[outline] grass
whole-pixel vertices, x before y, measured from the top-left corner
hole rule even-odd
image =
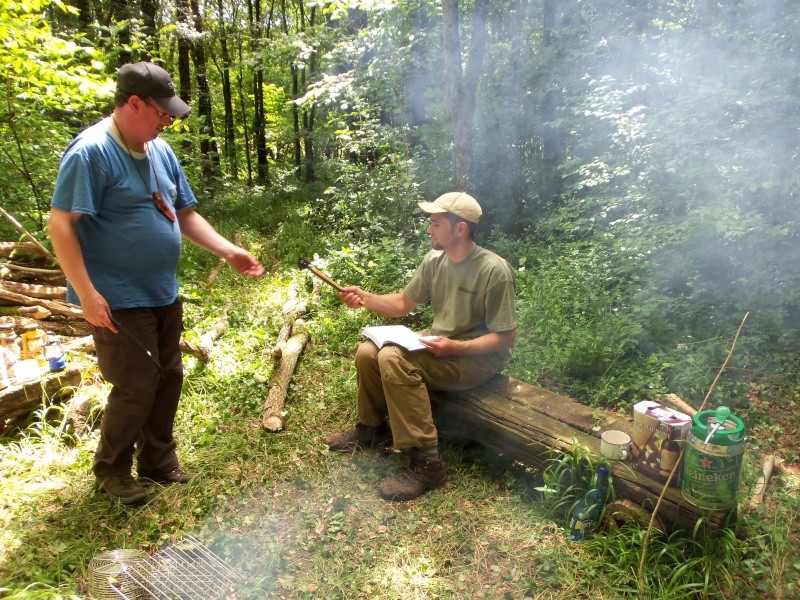
[[[186,338],[197,339],[230,300],[229,325],[208,364],[186,357],[186,386],[176,428],[180,456],[186,467],[203,475],[201,481],[184,486],[150,486],[150,502],[134,509],[115,506],[94,490],[90,466],[98,433],[73,436],[61,424],[59,411],[45,408],[0,442],[0,598],[85,598],[89,560],[107,549],[136,548],[153,552],[187,535],[197,536],[245,578],[236,591],[237,599],[349,599],[511,598],[569,599],[788,598],[800,596],[796,525],[798,480],[785,475],[771,484],[766,505],[742,512],[739,528],[713,539],[687,534],[651,538],[646,569],[639,577],[644,531],[630,526],[578,544],[567,541],[562,499],[540,499],[533,488],[541,486],[522,470],[504,468],[478,446],[444,445],[450,478],[446,486],[409,503],[387,503],[378,497],[374,484],[400,469],[404,460],[396,453],[331,454],[324,444],[325,435],[354,423],[355,375],[351,356],[364,315],[343,308],[324,287],[322,301],[307,318],[311,336],[288,393],[284,431],[272,435],[260,429],[261,410],[272,372],[271,349],[281,324],[281,308],[294,277],[294,259],[284,259],[266,241],[261,252],[272,257],[270,274],[259,281],[240,280],[226,269],[212,286],[203,281],[215,262],[189,250],[181,288],[186,297]],[[79,393],[104,398],[106,390],[87,361],[87,384]],[[742,476],[749,481],[760,467],[753,461]],[[313,254],[297,241],[291,253]],[[302,223],[291,223],[285,228],[302,232]]]

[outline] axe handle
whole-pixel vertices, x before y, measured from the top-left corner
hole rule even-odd
[[[343,291],[343,287],[338,284],[328,276],[309,264],[306,268],[323,281],[334,288],[338,291]]]

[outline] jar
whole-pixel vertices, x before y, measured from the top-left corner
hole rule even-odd
[[[7,388],[11,383],[7,370],[6,361],[0,357],[0,390]],[[0,348],[0,352],[4,353],[4,351]]]
[[[20,349],[17,335],[12,331],[9,333],[4,333],[0,334],[0,361],[4,363],[7,377],[13,378],[15,374],[14,371],[15,365],[20,358]]]
[[[12,323],[9,323],[0,323],[0,347],[6,348],[11,354],[15,362],[21,358],[20,340],[14,330]]]
[[[22,340],[22,356],[24,360],[36,359],[42,366],[47,362],[44,351],[45,335],[36,323],[30,323],[25,326],[21,336]]]

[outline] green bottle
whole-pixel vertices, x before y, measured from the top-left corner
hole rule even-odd
[[[604,464],[598,467],[595,485],[587,491],[572,513],[569,524],[570,531],[569,536],[570,540],[579,541],[592,537],[598,524],[607,496],[609,470]]]

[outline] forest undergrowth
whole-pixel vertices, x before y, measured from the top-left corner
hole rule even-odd
[[[228,326],[207,364],[187,355],[185,391],[176,427],[180,455],[186,467],[202,476],[188,486],[151,486],[148,504],[133,509],[114,506],[92,486],[91,463],[98,436],[95,428],[77,436],[64,427],[59,407],[45,406],[1,440],[0,453],[0,598],[86,598],[92,557],[112,549],[140,549],[151,553],[194,535],[243,577],[234,589],[236,599],[282,598],[508,598],[585,599],[646,598],[793,598],[799,594],[800,558],[797,554],[798,473],[797,412],[784,409],[794,398],[784,387],[777,398],[772,389],[752,384],[746,416],[751,432],[742,471],[738,525],[712,538],[693,531],[650,535],[645,568],[639,566],[645,540],[643,528],[631,525],[579,544],[568,540],[565,515],[556,502],[541,496],[542,477],[474,445],[465,446],[446,440],[443,446],[449,472],[447,485],[410,503],[387,503],[377,496],[375,483],[399,470],[403,459],[395,453],[330,454],[324,442],[326,435],[354,423],[355,374],[352,359],[360,327],[376,318],[344,307],[327,286],[305,320],[311,336],[288,391],[284,431],[269,434],[260,428],[261,412],[274,366],[270,354],[282,322],[281,310],[292,284],[309,297],[312,289],[308,274],[295,270],[296,256],[320,254],[320,264],[340,281],[378,290],[390,290],[416,262],[425,237],[367,245],[337,243],[320,250],[304,219],[287,220],[271,238],[245,228],[243,242],[265,260],[270,273],[258,281],[244,281],[225,269],[212,286],[206,279],[217,263],[199,251],[188,248],[181,269],[181,288],[186,306],[187,339],[197,338],[229,302]],[[531,250],[502,237],[494,246],[510,255],[519,273],[521,337],[509,373],[533,383],[576,393],[583,402],[598,404],[601,397],[580,397],[593,373],[564,375],[567,312],[555,310],[573,292],[572,305],[577,306],[590,283],[584,276],[580,289],[562,287],[578,272],[582,261],[563,261],[562,272],[518,261]],[[765,455],[772,453],[783,459],[769,485],[764,503],[755,507],[746,502]],[[85,383],[76,393],[96,396],[100,405],[107,389],[87,360]],[[580,336],[592,330],[604,335],[613,329],[599,311],[584,314]],[[606,395],[623,380],[627,356],[615,358],[615,383],[606,385]],[[610,407],[623,410],[635,399],[630,384]],[[616,338],[595,340],[599,356],[632,332]],[[640,361],[632,360],[627,382],[643,378]]]

